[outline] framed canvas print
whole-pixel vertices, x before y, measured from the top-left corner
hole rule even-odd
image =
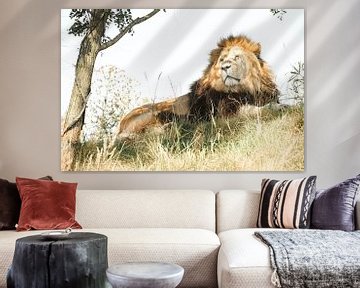
[[[304,171],[304,82],[305,74],[304,51],[304,9],[62,9],[61,17],[61,171]]]

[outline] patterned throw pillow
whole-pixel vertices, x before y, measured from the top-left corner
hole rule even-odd
[[[311,176],[302,179],[286,180],[282,181],[267,179],[263,179],[261,186],[261,195],[257,223],[257,227],[270,228],[286,228],[290,229],[297,228],[308,228],[310,224],[310,207],[315,195],[316,187],[316,176]]]

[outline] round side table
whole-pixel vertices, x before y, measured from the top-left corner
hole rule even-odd
[[[107,237],[101,234],[84,232],[71,232],[66,239],[55,240],[47,239],[40,235],[36,235],[16,239],[14,258],[7,277],[7,288],[31,287],[42,288],[93,288],[104,287],[106,284],[106,270],[108,266],[107,257]]]
[[[133,263],[129,263],[119,264],[109,267],[106,272],[108,280],[114,288],[175,288],[181,281],[185,270],[180,266],[175,264],[158,262],[135,262]]]

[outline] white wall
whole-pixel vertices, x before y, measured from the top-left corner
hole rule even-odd
[[[137,1],[136,7],[132,1],[76,1],[21,0],[4,2],[0,11],[0,32],[1,38],[0,57],[0,178],[14,180],[15,176],[36,177],[48,174],[59,180],[68,181],[77,181],[81,189],[204,188],[215,190],[230,188],[243,188],[258,189],[263,177],[287,178],[308,175],[318,175],[318,187],[326,187],[344,178],[353,176],[360,173],[360,98],[358,86],[360,79],[360,2],[356,0],[311,0],[307,1],[293,0],[253,0],[215,1],[207,0],[152,1],[151,5],[145,0]],[[134,173],[119,172],[95,173],[84,173],[60,172],[60,8],[98,8],[134,7],[151,8],[156,7],[164,8],[194,7],[203,8],[305,8],[306,122],[305,173],[201,173],[177,172],[169,173],[150,172]]]

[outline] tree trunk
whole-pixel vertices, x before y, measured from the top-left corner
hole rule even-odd
[[[68,109],[62,126],[61,141],[61,170],[64,171],[74,170],[77,156],[76,149],[80,142],[81,133],[84,122],[86,106],[90,92],[92,75],[96,57],[99,51],[106,49],[114,44],[126,34],[130,32],[133,27],[149,19],[159,12],[161,9],[155,9],[147,15],[137,18],[129,24],[117,35],[106,43],[102,43],[107,21],[110,14],[111,9],[91,9],[91,17],[89,25],[89,31],[85,36],[81,44],[75,72],[75,79]]]
[[[12,264],[7,276],[7,287],[10,288],[78,288],[102,288],[106,286],[106,270],[108,266],[107,251],[107,237],[101,234],[84,232],[76,232],[70,234],[68,238],[61,240],[45,240],[41,235],[37,235],[21,238],[16,241],[14,256]]]
[[[108,10],[93,9],[89,32],[85,36],[81,44],[75,72],[75,79],[69,104],[64,121],[62,129],[61,142],[61,170],[66,171],[73,170],[76,158],[76,148],[80,141],[80,136],[84,122],[86,105],[90,92],[92,75],[97,54],[100,50],[101,43],[101,39],[104,35],[106,19],[108,15]]]

